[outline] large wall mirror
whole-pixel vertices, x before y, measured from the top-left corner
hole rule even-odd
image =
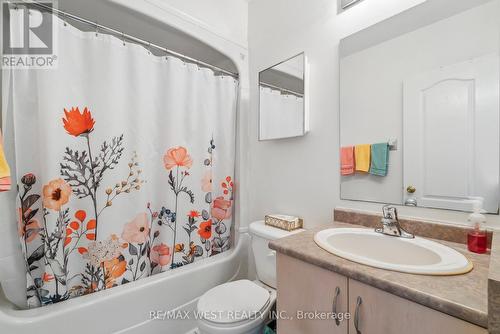
[[[302,53],[264,70],[259,73],[259,140],[268,140],[303,136],[308,130],[306,87],[306,61],[304,53]]]
[[[471,211],[475,202],[480,199],[486,212],[497,214],[499,209],[499,84],[500,0],[429,0],[418,6],[342,40],[340,47],[340,122],[341,198],[346,199],[465,211]]]

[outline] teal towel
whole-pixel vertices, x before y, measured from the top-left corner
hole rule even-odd
[[[275,334],[275,330],[274,332],[270,327],[266,326],[264,332],[264,334]]]
[[[378,143],[371,145],[371,166],[369,172],[370,174],[380,176],[386,176],[388,172],[389,148],[388,143]]]

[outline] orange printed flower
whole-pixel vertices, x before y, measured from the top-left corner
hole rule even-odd
[[[84,222],[84,221],[86,218],[86,212],[83,210],[77,210],[79,211],[75,212],[75,216],[80,222]]]
[[[71,243],[72,239],[71,237],[66,237],[64,243],[64,247]]]
[[[201,181],[202,185],[201,187],[203,192],[211,192],[212,190],[212,172],[213,171],[210,170],[206,171]]]
[[[92,219],[88,221],[87,226],[86,226],[88,230],[95,229],[96,227],[96,220],[94,219]]]
[[[19,237],[25,237],[26,242],[30,243],[32,241],[37,237],[39,233],[42,229],[40,224],[39,223],[36,219],[31,219],[26,225],[24,222],[22,215],[22,210],[20,207],[18,210],[19,215],[18,220],[18,231]],[[27,217],[31,212],[31,209],[28,209],[26,213],[25,213]]]
[[[187,148],[181,147],[172,148],[168,150],[165,154],[163,158],[164,163],[166,170],[170,170],[176,166],[190,168],[192,165],[192,161],[191,157],[187,152]]]
[[[188,217],[192,218],[196,218],[200,217],[200,213],[197,211],[193,210],[189,212]]]
[[[211,238],[212,232],[212,220],[207,220],[209,221],[202,222],[199,227],[198,232],[201,238],[207,240]]]
[[[184,250],[184,245],[183,243],[179,243],[175,245],[175,251],[176,253],[181,252],[185,251]]]
[[[223,220],[227,219],[231,217],[231,205],[232,205],[231,201],[223,199],[225,198],[221,196],[216,198],[213,202],[213,204],[211,210],[211,216],[220,221]]]
[[[145,243],[149,235],[149,224],[148,219],[146,213],[140,213],[130,222],[125,225],[122,234],[122,239],[130,243],[136,243],[141,244]]]
[[[162,243],[153,247],[150,256],[152,262],[155,263],[159,264],[160,266],[164,266],[170,263],[171,257],[171,253],[170,249],[166,244]]]
[[[65,118],[63,118],[64,127],[68,134],[72,135],[76,137],[90,133],[93,129],[95,122],[89,110],[85,107],[81,114],[78,107],[72,107],[70,111],[65,110],[64,108]]]
[[[196,245],[194,242],[190,242],[190,248],[189,255],[192,256],[196,253],[197,246]]]
[[[109,261],[104,261],[103,264],[105,272],[106,278],[106,288],[110,288],[114,286],[116,279],[123,275],[125,272],[127,263],[122,255]]]
[[[49,274],[46,272],[44,272],[43,276],[42,274],[42,279],[44,282],[48,282],[54,280],[54,276]]]
[[[59,178],[51,181],[43,187],[43,206],[47,208],[52,209],[56,211],[60,211],[61,207],[69,201],[69,198],[72,192],[71,187],[64,180]]]

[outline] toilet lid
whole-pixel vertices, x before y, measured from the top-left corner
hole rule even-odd
[[[223,324],[233,323],[242,321],[251,320],[261,316],[266,316],[260,313],[270,302],[270,295],[269,291],[248,280],[240,280],[223,284],[213,288],[208,291],[199,299],[197,308],[200,317],[208,321]]]

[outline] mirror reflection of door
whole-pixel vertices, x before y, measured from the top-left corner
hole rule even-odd
[[[480,196],[483,200],[483,208],[489,212],[498,212],[499,164],[499,64],[498,53],[421,74],[405,81],[404,86],[403,126],[404,130],[404,170],[405,202],[413,198],[419,206],[467,211],[471,211],[475,199]],[[407,191],[407,187],[413,187],[415,192],[411,193]]]
[[[453,0],[428,0],[397,15],[345,38],[340,42],[340,79],[339,155],[340,193],[341,199],[463,211],[472,211],[474,201],[481,199],[485,212],[498,214],[500,197],[500,105],[499,82],[500,0],[457,1]],[[378,169],[382,160],[385,167],[383,175],[357,168],[356,151],[369,145],[376,148],[393,142],[399,145],[390,148],[387,155],[373,155]],[[360,154],[361,162],[366,161],[364,153]]]

